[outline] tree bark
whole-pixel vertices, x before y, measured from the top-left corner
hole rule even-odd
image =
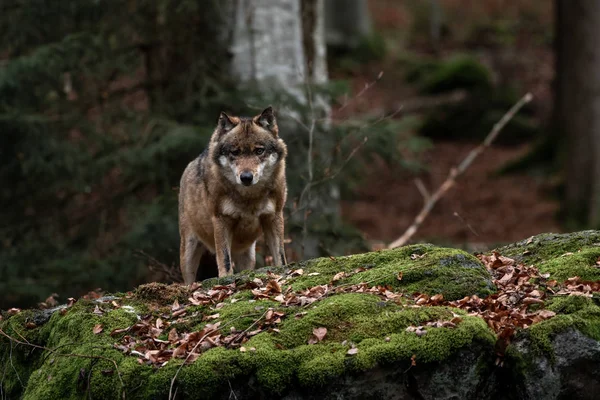
[[[596,0],[556,0],[556,70],[554,119],[557,136],[564,141],[566,152],[562,155],[566,173],[566,181],[564,203],[564,214],[568,222],[600,228],[600,2]]]
[[[278,90],[284,89],[299,100],[303,100],[304,96],[302,86],[298,87],[306,73],[305,56],[303,51],[301,9],[299,0],[237,0],[231,50],[233,55],[232,64],[232,72],[241,82],[265,85]]]
[[[319,123],[317,129],[306,129],[310,126],[317,126],[314,121],[328,116],[330,108],[326,100],[307,88],[312,85],[327,84],[328,78],[326,58],[324,0],[234,0],[232,11],[233,28],[230,34],[232,60],[231,71],[241,84],[249,84],[259,88],[263,94],[273,91],[285,93],[295,101],[288,104],[279,104],[278,117],[283,139],[293,144],[288,157],[288,171],[295,170],[294,180],[304,175],[309,181],[319,179],[314,176],[314,153],[325,155],[332,152],[328,140],[319,140],[324,137],[327,124]],[[316,211],[311,216],[327,214],[334,221],[339,218],[339,191],[332,184],[325,196],[313,189],[299,206]],[[304,257],[315,257],[320,255],[318,238],[309,234],[302,240],[295,237],[292,246]],[[293,204],[298,198],[300,193],[289,190],[288,203]],[[295,225],[303,224],[303,213],[292,213]],[[303,135],[307,137],[297,138],[292,135]],[[309,109],[308,115],[300,109]],[[302,241],[302,249],[297,248]],[[295,122],[302,119],[302,124]]]

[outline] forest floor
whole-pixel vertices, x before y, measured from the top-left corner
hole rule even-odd
[[[436,206],[411,241],[427,241],[476,249],[519,240],[541,232],[560,232],[561,228],[555,218],[560,204],[552,195],[552,178],[527,172],[499,175],[493,173],[502,167],[524,156],[531,148],[531,142],[512,146],[494,145],[473,163],[457,183]],[[360,229],[376,248],[397,238],[409,227],[423,205],[423,198],[413,181],[416,177],[407,173],[399,174],[397,170],[382,162],[375,162],[368,167],[364,186],[342,205],[343,215],[346,220]],[[444,56],[459,52],[469,52],[481,58],[501,81],[509,81],[534,94],[534,106],[540,124],[548,118],[552,103],[551,86],[553,75],[552,46],[533,40],[530,32],[515,34],[515,40],[508,45],[488,47],[458,40],[442,43],[441,49]],[[360,96],[351,109],[344,112],[373,113],[393,109],[414,94],[399,76],[390,59],[394,56],[393,51],[385,59],[362,67],[350,73],[332,70],[332,78],[350,79],[355,94],[381,70],[385,73],[383,79]],[[420,160],[429,170],[418,176],[432,192],[443,182],[451,168],[455,166],[479,143],[435,139],[431,149],[424,152]],[[401,26],[407,14],[400,4],[384,0],[371,0],[370,5],[375,30],[402,37],[401,32],[390,31],[390,27]],[[526,12],[537,16],[543,29],[552,31],[548,23],[548,10],[524,10],[516,2],[513,9],[482,9],[491,24],[510,18],[518,20],[520,15]],[[428,52],[422,45],[406,45],[413,52]],[[482,20],[481,15],[471,13],[472,20]],[[448,0],[446,6],[451,10],[453,1]],[[529,7],[526,2],[518,2],[523,7]],[[493,7],[493,1],[483,2]]]

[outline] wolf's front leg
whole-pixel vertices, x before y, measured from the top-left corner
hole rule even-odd
[[[235,271],[239,272],[243,270],[249,269],[253,270],[255,267],[256,254],[255,250],[256,242],[254,242],[249,248],[242,252],[237,253],[233,253],[232,256]]]
[[[287,264],[284,246],[284,223],[283,212],[266,215],[262,217],[261,222],[266,244],[273,258],[274,266],[281,266]]]
[[[233,274],[231,251],[231,232],[229,227],[223,219],[218,217],[213,217],[212,222],[213,222],[215,243],[215,250],[218,269],[218,276],[221,277],[228,276]]]

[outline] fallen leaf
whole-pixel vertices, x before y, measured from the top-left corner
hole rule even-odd
[[[548,310],[542,310],[537,314],[541,317],[545,319],[547,319],[555,316],[556,314],[555,312]]]
[[[354,355],[358,353],[358,348],[354,347],[354,348],[349,349],[347,352],[348,355]]]
[[[179,309],[180,307],[180,305],[177,299],[175,299],[175,300],[171,307],[172,311],[175,311]]]
[[[178,334],[176,329],[174,328],[173,328],[169,331],[168,338],[169,342],[174,343],[178,340]]]
[[[266,288],[266,294],[280,294],[281,292],[281,288],[279,284],[276,280],[271,280],[267,283]]]
[[[344,278],[346,275],[347,274],[344,271],[336,273],[332,279],[332,282],[335,282],[339,280]]]
[[[93,333],[96,334],[98,334],[102,332],[103,330],[103,328],[101,324],[96,324],[93,329]]]
[[[313,344],[320,342],[323,340],[327,333],[327,328],[323,327],[319,327],[321,328],[314,328],[313,331],[313,336],[309,340],[309,344]],[[313,339],[316,339],[311,343],[311,339],[315,338]]]

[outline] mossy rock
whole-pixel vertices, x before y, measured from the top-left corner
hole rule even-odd
[[[579,296],[557,297],[549,304],[548,309],[558,313],[555,317],[534,325],[529,329],[521,332],[520,336],[509,349],[514,369],[521,376],[522,386],[522,398],[559,399],[567,398],[580,399],[595,399],[600,388],[600,369],[597,367],[600,363],[600,300]]]
[[[172,359],[159,368],[140,363],[134,354],[127,355],[114,346],[127,332],[111,336],[112,330],[130,327],[149,313],[155,317],[171,312],[173,301],[187,303],[190,289],[176,285],[149,284],[129,293],[93,300],[80,300],[71,307],[45,311],[26,310],[11,316],[4,313],[0,328],[13,341],[0,334],[0,383],[6,399],[78,399],[83,398],[126,399],[168,399],[173,377],[178,374],[173,388],[179,399],[272,398],[317,399],[394,398],[490,398],[502,393],[521,399],[523,393],[537,394],[525,369],[539,369],[541,360],[560,363],[563,353],[555,348],[558,338],[573,331],[588,347],[600,339],[600,309],[595,298],[554,298],[546,307],[558,315],[519,333],[519,342],[510,347],[505,369],[496,367],[495,336],[484,320],[459,309],[445,306],[415,307],[410,299],[414,293],[443,294],[448,301],[476,294],[482,298],[495,292],[490,275],[477,258],[463,251],[420,244],[395,249],[347,256],[315,259],[283,267],[247,271],[227,279],[212,279],[202,283],[206,287],[233,282],[240,285],[257,278],[268,279],[270,272],[287,276],[281,289],[299,292],[335,281],[336,287],[364,283],[368,286],[383,286],[407,296],[386,302],[373,293],[331,293],[307,306],[287,306],[271,299],[256,300],[249,289],[242,289],[216,307],[212,305],[188,306],[188,320],[170,325],[181,333],[200,330],[209,322],[220,322],[221,333],[252,329],[257,319],[269,308],[284,314],[277,330],[258,333],[243,344],[248,351],[219,347],[204,351],[195,362],[180,369],[183,359]],[[568,239],[560,235],[543,235],[504,248],[503,255],[528,258],[553,269],[552,274],[561,274],[560,264],[569,250],[589,261],[600,232],[581,232]],[[426,327],[427,333],[419,336],[405,328],[450,319],[458,315],[462,321],[454,328]],[[314,328],[327,328],[327,335],[318,344],[308,344]],[[553,240],[562,244],[551,250]],[[303,274],[290,274],[301,269]],[[354,347],[356,354],[347,354]]]

